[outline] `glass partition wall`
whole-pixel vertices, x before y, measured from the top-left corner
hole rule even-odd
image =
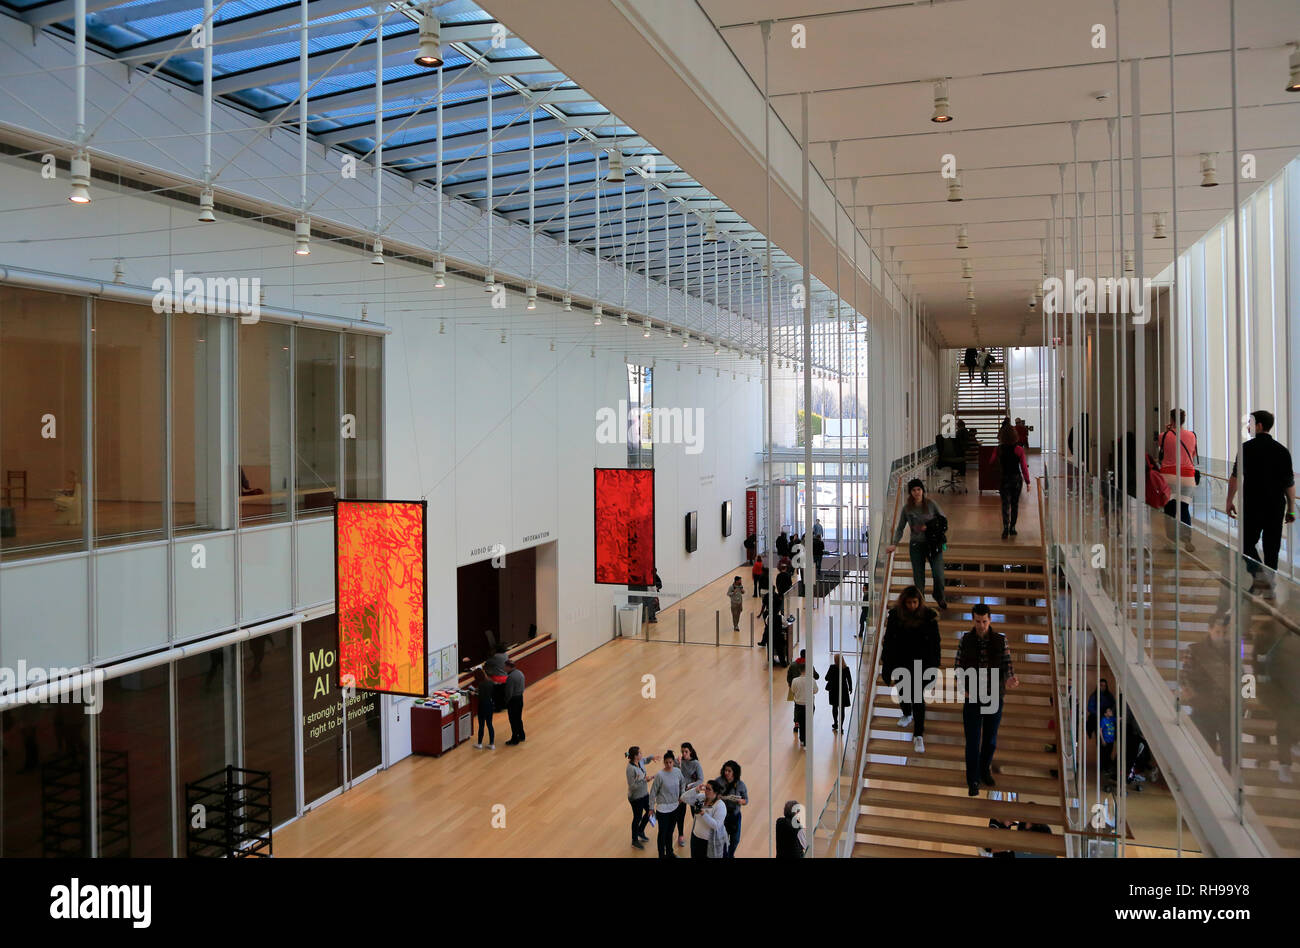
[[[1037,387],[1043,404],[1044,500],[1067,727],[1068,802],[1078,855],[1138,855],[1149,798],[1137,806],[1144,770],[1129,765],[1134,753],[1150,753],[1170,775],[1178,809],[1159,848],[1223,855],[1300,853],[1300,793],[1293,765],[1300,733],[1300,597],[1293,526],[1283,515],[1294,506],[1294,467],[1276,445],[1295,451],[1300,437],[1300,382],[1294,375],[1300,348],[1300,162],[1293,148],[1266,149],[1267,123],[1255,122],[1282,98],[1258,84],[1237,85],[1237,73],[1259,66],[1257,51],[1227,49],[1210,57],[1165,57],[1155,92],[1147,74],[1126,61],[1108,159],[1065,167],[1044,243],[1044,276],[1081,275],[1099,287],[1093,303],[1080,311],[1044,311]],[[1178,108],[1175,80],[1195,70],[1222,82],[1224,122],[1212,133]],[[1096,738],[1106,676],[1118,722],[1114,747],[1100,749]],[[1142,189],[1142,164],[1165,162],[1175,187]],[[1108,308],[1100,287],[1130,279],[1141,296]],[[1232,818],[1198,825],[1212,803],[1226,807]],[[1169,845],[1187,826],[1207,838]],[[1224,18],[1229,30],[1240,30],[1230,7]],[[1170,41],[1184,24],[1175,12]]]

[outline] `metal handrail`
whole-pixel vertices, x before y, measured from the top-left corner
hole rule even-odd
[[[856,706],[859,716],[856,728],[857,743],[852,770],[854,789],[847,805],[841,810],[828,844],[828,852],[835,853],[851,817],[855,822],[862,785],[863,758],[866,752],[866,738],[874,708],[876,693],[875,670],[879,662],[880,643],[883,637],[883,627],[896,553],[887,551],[878,612],[869,659],[865,662],[870,674],[863,673],[865,653],[860,653],[858,671],[859,688],[865,688],[865,703],[861,698]],[[895,494],[894,505],[886,526],[895,522],[902,493],[903,473],[895,475]]]
[[[1066,769],[1064,752],[1068,721],[1068,702],[1062,699],[1062,691],[1058,670],[1061,660],[1054,640],[1051,663],[1053,682],[1053,692],[1057,706],[1057,722],[1058,732],[1057,749],[1060,779],[1058,786],[1062,814],[1068,814],[1065,786],[1066,774],[1073,772]],[[1047,572],[1051,562],[1048,554],[1047,543],[1048,522],[1046,518],[1044,476],[1038,475],[1039,486],[1037,501],[1040,526],[1040,545],[1043,554],[1044,582],[1044,597],[1046,601],[1049,633],[1055,641],[1059,632],[1056,624],[1055,600]]]

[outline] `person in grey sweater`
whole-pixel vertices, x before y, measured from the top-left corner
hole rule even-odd
[[[681,804],[679,799],[685,788],[682,773],[675,765],[675,756],[673,750],[667,750],[663,756],[663,767],[655,776],[650,788],[650,796],[655,810],[657,822],[657,845],[659,858],[676,858],[673,848],[673,834],[676,823],[677,809]]]
[[[522,717],[523,703],[523,695],[526,684],[522,671],[512,662],[507,662],[508,673],[504,688],[507,712],[511,730],[511,738],[506,742],[508,747],[524,742],[526,738]]]
[[[906,527],[910,528],[909,554],[912,566],[914,584],[920,591],[925,589],[925,567],[927,560],[931,567],[934,599],[939,610],[945,610],[947,605],[944,595],[944,569],[942,548],[930,552],[926,530],[935,519],[944,515],[938,505],[926,496],[924,483],[919,479],[912,479],[908,485],[908,497],[902,508],[891,542],[885,552],[893,553]]]
[[[634,745],[630,747],[625,756],[628,761],[626,773],[628,800],[633,812],[631,828],[632,832],[632,844],[634,848],[643,849],[643,843],[649,840],[643,831],[649,820],[649,786],[650,778],[645,774],[644,764],[655,760],[653,756],[642,758],[639,747]]]
[[[681,745],[678,767],[682,774],[684,790],[702,783],[704,779],[702,766],[692,744],[684,741]],[[684,832],[684,826],[687,807],[685,803],[680,803],[677,810],[675,819],[678,838],[677,845],[683,848],[686,844],[686,838]]]

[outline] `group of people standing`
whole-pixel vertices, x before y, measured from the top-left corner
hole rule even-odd
[[[632,811],[632,847],[642,850],[649,839],[644,829],[653,822],[657,827],[658,858],[676,858],[674,835],[677,847],[686,847],[685,820],[688,808],[694,815],[689,847],[691,858],[733,858],[741,838],[742,808],[750,803],[748,791],[741,777],[741,765],[733,760],[725,761],[717,778],[705,780],[703,768],[692,744],[685,742],[680,745],[680,756],[670,748],[660,757],[642,755],[639,745],[630,747],[626,754],[627,795]],[[661,760],[661,769],[652,776],[644,768],[657,759]]]
[[[487,733],[487,749],[496,750],[495,739],[494,714],[499,708],[507,712],[511,728],[511,736],[506,746],[514,746],[524,742],[526,738],[522,716],[524,691],[526,683],[524,673],[509,659],[505,645],[498,645],[490,658],[473,670],[477,700],[478,732],[474,749],[484,749],[485,729]]]

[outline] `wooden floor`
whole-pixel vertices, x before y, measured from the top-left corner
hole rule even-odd
[[[660,613],[647,641],[616,639],[527,689],[525,715],[529,740],[519,747],[504,747],[510,729],[504,715],[498,715],[498,750],[477,751],[467,744],[438,759],[410,756],[275,833],[277,856],[568,856],[656,858],[653,842],[643,851],[631,849],[623,754],[631,743],[655,755],[688,740],[698,749],[707,776],[716,775],[726,758],[740,762],[752,802],[745,808],[739,857],[768,857],[772,823],[788,798],[806,802],[805,766],[811,755],[815,789],[810,811],[816,819],[839,771],[842,742],[833,732],[824,693],[818,693],[809,753],[800,750],[792,732],[792,705],[787,702],[784,670],[767,668],[764,650],[749,647],[749,615],[757,611],[748,569],[742,566]],[[952,542],[1000,543],[1000,507],[996,494],[936,495],[950,520]],[[823,603],[814,611],[812,660],[824,679],[831,646],[856,648],[857,604],[838,606]],[[1039,548],[1036,500],[1024,497],[1019,535],[1005,545]],[[734,575],[744,578],[748,591],[739,634],[732,631],[725,591]],[[686,641],[705,644],[678,645],[678,609],[686,610]],[[645,675],[654,675],[655,698],[641,697]],[[494,807],[504,806],[505,828],[493,828]],[[739,645],[713,646],[716,637]],[[715,616],[721,612],[720,637]]]
[[[526,689],[526,743],[516,747],[503,746],[510,732],[505,715],[497,715],[497,751],[477,751],[465,744],[440,758],[410,757],[364,782],[274,834],[276,856],[567,856],[655,858],[655,828],[647,828],[652,841],[643,852],[630,847],[630,808],[626,800],[623,752],[634,743],[649,755],[689,740],[699,752],[707,777],[715,776],[727,758],[740,762],[751,799],[744,812],[738,857],[768,857],[772,824],[787,799],[805,800],[805,753],[792,733],[792,705],[786,701],[785,670],[766,668],[766,649],[749,648],[749,618],[759,602],[748,595],[740,634],[732,633],[725,590],[734,575],[742,575],[753,589],[747,568],[739,568],[661,613],[653,634],[673,641],[614,640]],[[813,814],[818,815],[838,771],[842,744],[833,733],[824,694],[819,693],[811,739],[815,778]],[[833,610],[824,605],[816,611],[814,661],[823,678],[829,662],[827,639]],[[723,612],[723,640],[742,641],[744,646],[715,647],[715,610]],[[711,643],[677,645],[677,608],[686,609],[688,641]],[[493,829],[493,807],[505,806],[505,829]],[[646,675],[654,676],[654,698],[641,697]],[[853,638],[858,608],[844,608]]]

